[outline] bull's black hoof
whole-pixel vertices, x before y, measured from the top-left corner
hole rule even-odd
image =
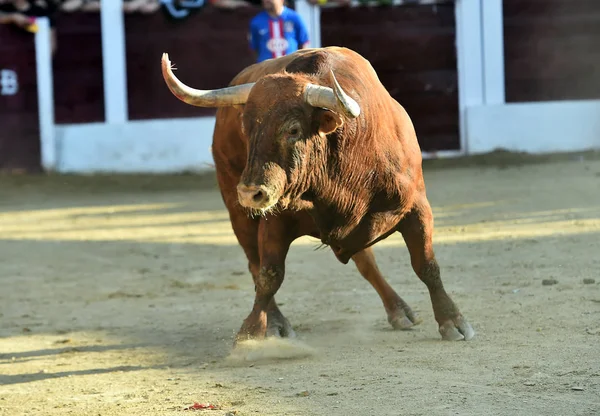
[[[277,316],[277,314],[269,314],[267,320],[267,329],[266,336],[269,337],[296,338],[296,333],[292,328],[288,320],[282,315]]]

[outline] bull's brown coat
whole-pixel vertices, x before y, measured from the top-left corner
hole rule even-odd
[[[421,153],[411,120],[401,105],[391,97],[379,80],[370,63],[352,50],[336,47],[304,50],[248,67],[235,77],[230,86],[254,83],[244,104],[223,106],[218,109],[212,147],[218,182],[236,236],[248,259],[256,290],[255,306],[240,328],[237,339],[260,338],[268,334],[292,335],[293,331],[277,306],[274,297],[284,279],[286,255],[292,242],[303,235],[315,236],[331,248],[338,260],[345,264],[352,258],[360,272],[373,286],[381,298],[393,328],[405,329],[419,322],[417,317],[385,280],[377,267],[371,246],[396,231],[402,234],[409,250],[414,271],[428,287],[439,330],[444,339],[470,339],[475,333],[444,289],[432,246],[433,218],[423,179]],[[307,83],[332,87],[332,71],[344,91],[360,105],[360,114],[355,119],[333,109],[313,107],[305,102],[304,93]],[[174,94],[183,99],[181,92],[175,88],[162,63],[165,79]]]

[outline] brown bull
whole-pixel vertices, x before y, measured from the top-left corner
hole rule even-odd
[[[413,269],[429,290],[435,317],[443,340],[472,339],[474,331],[444,289],[432,246],[433,218],[423,179],[421,153],[411,120],[401,105],[391,97],[379,80],[370,63],[352,50],[336,47],[305,50],[250,66],[237,75],[228,87],[217,90],[196,90],[185,85],[174,76],[167,54],[162,59],[163,76],[172,93],[181,100],[195,106],[218,107],[212,149],[218,182],[235,234],[247,257],[255,286],[255,303],[237,335],[237,341],[269,335],[294,336],[292,328],[279,309],[274,298],[284,279],[286,255],[292,242],[305,234],[317,238],[330,247],[339,261],[345,265],[352,259],[361,274],[379,294],[393,329],[407,329],[418,323],[419,318],[386,281],[379,270],[371,246],[397,231],[402,234],[410,254]]]

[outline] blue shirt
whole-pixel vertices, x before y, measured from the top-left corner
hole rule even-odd
[[[282,14],[277,18],[273,18],[265,11],[261,12],[250,21],[250,31],[248,36],[251,48],[256,51],[258,55],[257,62],[286,55],[296,51],[309,43],[309,37],[306,28],[299,15],[295,11],[284,6]]]

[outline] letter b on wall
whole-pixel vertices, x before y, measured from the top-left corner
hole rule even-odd
[[[14,95],[18,93],[19,87],[17,74],[15,71],[7,69],[2,69],[0,72],[0,95]]]

